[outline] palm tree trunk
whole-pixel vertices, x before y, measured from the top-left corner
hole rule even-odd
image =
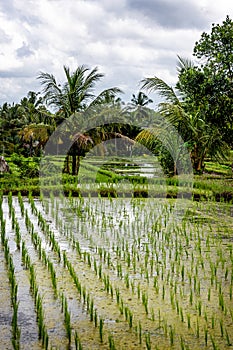
[[[196,145],[191,153],[191,159],[194,171],[197,173],[202,173],[204,169],[204,162],[205,154],[199,150],[197,146]]]
[[[70,161],[68,153],[65,159],[65,161],[64,172],[70,174]]]
[[[72,157],[72,175],[76,175],[77,169],[77,159],[75,154],[73,154]]]
[[[78,155],[77,157],[76,166],[76,174],[74,175],[78,175],[80,166],[81,156]]]

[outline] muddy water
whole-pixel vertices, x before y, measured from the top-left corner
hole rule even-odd
[[[65,251],[82,285],[94,300],[94,304],[99,316],[104,320],[104,338],[101,344],[98,329],[90,319],[83,299],[79,294],[68,271],[58,257],[46,235],[38,224],[37,214],[32,212],[28,199],[24,198],[24,206],[46,252],[47,256],[55,267],[58,291],[66,296],[71,314],[72,332],[72,341],[71,348],[75,350],[74,339],[74,330],[78,333],[84,349],[109,349],[109,335],[113,337],[117,349],[145,349],[151,341],[151,349],[187,348],[194,349],[211,348],[215,345],[220,349],[226,349],[233,340],[233,310],[231,293],[233,267],[232,256],[233,226],[230,206],[223,204],[179,202],[165,200],[87,199],[82,201],[74,200],[70,203],[62,198],[52,199],[42,202],[34,200],[36,207],[43,215],[62,251]],[[20,224],[21,234],[36,270],[39,291],[43,298],[45,321],[49,336],[49,346],[58,349],[66,349],[68,345],[64,324],[64,315],[61,311],[61,303],[59,297],[55,297],[49,272],[40,259],[32,243],[19,207],[18,199],[14,197],[13,202],[17,219]],[[20,344],[23,349],[41,349],[41,343],[38,339],[38,332],[33,298],[30,292],[29,273],[22,264],[21,255],[15,244],[15,235],[9,216],[7,198],[3,200],[3,211],[18,284],[19,315],[18,320],[21,333]],[[0,263],[1,292],[0,299],[7,301],[4,305],[0,302],[0,324],[2,328],[1,349],[11,349],[11,317],[10,292],[3,252],[1,248]],[[113,293],[107,291],[103,276],[108,277]],[[82,252],[81,257],[73,245],[78,241]],[[130,309],[133,315],[132,327],[129,326],[128,314]],[[102,279],[95,270],[94,261],[97,267],[101,267]],[[224,297],[224,307],[219,306],[220,296]],[[117,302],[116,290],[120,291],[120,303]],[[148,298],[147,311],[143,302],[144,298]],[[141,328],[141,343],[140,338],[139,324]]]

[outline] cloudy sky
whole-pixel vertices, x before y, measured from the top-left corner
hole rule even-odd
[[[41,88],[36,78],[40,71],[52,73],[56,76],[58,82],[64,83],[63,64],[75,69],[79,65],[84,64],[92,68],[96,66],[106,75],[98,85],[96,92],[100,92],[102,89],[117,86],[123,89],[125,93],[122,97],[126,102],[130,100],[132,93],[137,93],[139,89],[139,83],[142,78],[156,75],[172,85],[177,81],[176,70],[177,55],[191,58],[194,45],[203,31],[210,31],[212,23],[222,23],[228,14],[233,19],[233,8],[231,0],[84,0],[0,0],[0,105],[4,102],[18,102],[31,90],[38,92]]]

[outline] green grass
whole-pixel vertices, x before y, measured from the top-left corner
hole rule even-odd
[[[100,195],[107,197],[127,196],[140,197],[164,197],[173,198],[185,196],[191,193],[194,199],[214,199],[218,201],[223,200],[231,201],[233,192],[231,160],[222,164],[207,161],[204,175],[195,175],[193,179],[193,188],[189,188],[189,180],[187,176],[163,177],[158,177],[150,179],[137,175],[121,175],[115,171],[118,164],[122,167],[122,161],[114,160],[114,166],[109,165],[107,169],[97,158],[89,158],[83,161],[80,168],[79,176],[75,176],[66,174],[56,174],[53,176],[45,177],[41,179],[22,176],[16,168],[9,162],[10,166],[13,170],[12,173],[0,175],[0,189],[6,196],[10,191],[14,195],[19,192],[23,195],[30,193],[34,196],[39,196],[41,188],[47,193],[52,192],[57,193],[61,192],[75,196],[89,196],[87,195],[96,196]],[[51,162],[61,163],[62,159],[56,157]]]

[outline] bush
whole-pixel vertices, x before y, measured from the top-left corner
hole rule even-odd
[[[10,169],[14,169],[12,171],[17,174],[17,173],[22,177],[30,178],[34,178],[39,176],[39,168],[40,158],[38,157],[31,157],[25,158],[24,156],[14,153],[8,158],[9,166],[10,164]]]

